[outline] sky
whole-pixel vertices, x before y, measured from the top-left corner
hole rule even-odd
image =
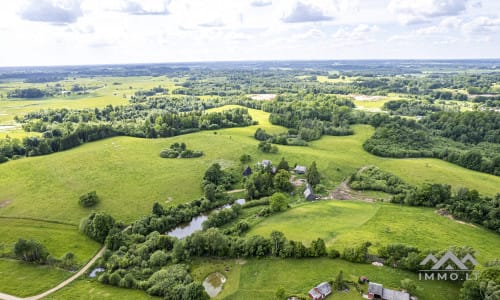
[[[445,59],[468,58],[500,58],[500,1],[496,0],[18,0],[14,1],[0,1],[0,66],[70,65],[132,63],[257,60],[384,59]]]

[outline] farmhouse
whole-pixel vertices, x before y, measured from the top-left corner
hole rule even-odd
[[[313,300],[320,300],[324,299],[329,295],[332,293],[332,289],[329,283],[325,282],[323,282],[318,285],[310,290],[308,294],[309,298]]]
[[[398,291],[385,288],[384,288],[382,284],[381,284],[370,282],[368,286],[368,299],[372,299],[393,300],[410,300],[410,295],[407,293],[402,291]]]
[[[294,169],[295,173],[298,174],[305,174],[307,170],[308,169],[304,166],[301,166],[297,165]]]
[[[310,184],[307,184],[305,189],[304,194],[305,199],[311,201],[316,199],[316,197],[313,192],[312,188]]]
[[[263,160],[260,164],[263,168],[264,166],[264,168],[272,165],[272,162],[269,160]]]

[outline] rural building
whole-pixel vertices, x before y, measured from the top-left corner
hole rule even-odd
[[[304,194],[305,199],[311,201],[316,199],[316,197],[313,192],[312,188],[310,184],[307,184],[305,189]]]
[[[381,284],[370,282],[368,286],[368,299],[372,299],[395,300],[410,300],[410,295],[406,292],[388,289],[383,287],[383,285]]]
[[[318,285],[310,290],[308,294],[309,298],[313,300],[320,300],[324,299],[329,295],[332,293],[332,288],[328,282],[323,282]]]
[[[272,166],[272,162],[269,160],[263,160],[260,164],[261,166],[265,168],[265,167]]]
[[[297,165],[294,169],[295,173],[298,174],[305,174],[307,170],[308,169],[304,166],[299,166]]]
[[[252,174],[252,170],[249,165],[248,167],[247,165],[247,167],[242,174],[242,175],[246,177],[246,176],[250,176]]]

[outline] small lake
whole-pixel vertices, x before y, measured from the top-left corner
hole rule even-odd
[[[204,221],[208,219],[208,217],[211,212],[210,212],[193,218],[189,223],[185,224],[179,226],[167,233],[167,235],[175,237],[182,239],[190,235],[196,231],[202,230],[202,225]],[[229,208],[233,205],[227,204],[223,206],[213,210],[214,211],[219,211],[223,209]],[[242,205],[247,201],[244,199],[238,199],[233,202]]]
[[[208,295],[212,298],[217,296],[222,290],[223,285],[226,281],[226,277],[222,274],[218,272],[217,272],[210,274],[203,282],[203,286]]]

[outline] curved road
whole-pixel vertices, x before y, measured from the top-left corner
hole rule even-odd
[[[106,249],[105,245],[100,250],[85,266],[76,273],[55,287],[40,294],[32,296],[26,298],[22,298],[14,296],[8,294],[0,293],[0,299],[7,300],[37,300],[41,299],[58,290],[64,287],[76,279],[87,271],[95,262],[99,257],[101,257]]]

